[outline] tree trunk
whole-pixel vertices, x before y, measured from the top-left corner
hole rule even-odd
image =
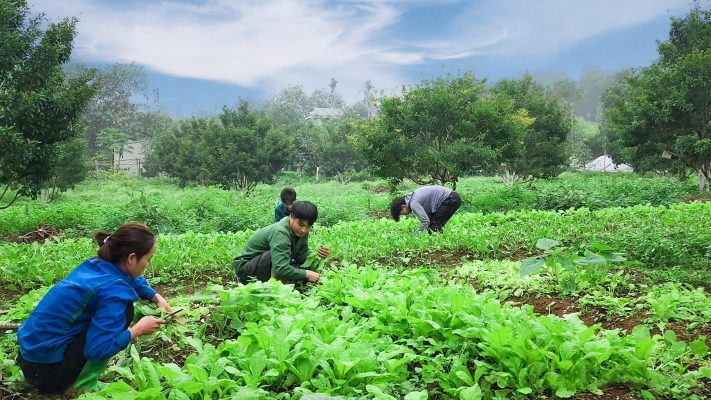
[[[705,178],[702,172],[703,171],[698,171],[698,183],[699,193],[703,193],[704,192],[705,184]]]
[[[18,191],[12,201],[10,201],[10,203],[4,206],[0,206],[0,210],[6,209],[13,205],[15,201],[19,198],[20,194],[19,191]]]

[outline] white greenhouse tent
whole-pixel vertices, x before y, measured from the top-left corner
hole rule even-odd
[[[626,164],[615,164],[611,157],[603,155],[588,163],[582,168],[587,171],[606,172],[633,172],[633,168]]]

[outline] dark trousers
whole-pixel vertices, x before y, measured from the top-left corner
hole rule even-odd
[[[461,196],[456,192],[452,191],[450,195],[446,198],[442,204],[430,217],[430,224],[428,229],[429,233],[437,232],[441,232],[444,226],[461,205]]]
[[[63,360],[57,363],[45,364],[31,362],[26,360],[19,353],[17,361],[23,372],[26,381],[37,388],[40,393],[45,394],[59,394],[63,393],[71,387],[74,383],[87,362],[84,353],[87,332],[85,330],[66,347]],[[127,329],[134,317],[134,308],[132,303],[129,303],[126,309],[126,324],[124,329]]]
[[[250,260],[246,264],[243,272],[238,274],[238,279],[242,284],[246,284],[255,279],[264,282],[268,281],[272,275],[272,270],[271,251],[268,250]]]

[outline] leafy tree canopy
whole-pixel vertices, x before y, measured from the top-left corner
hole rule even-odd
[[[249,193],[259,182],[269,182],[290,161],[292,154],[292,139],[281,130],[273,128],[271,121],[261,113],[250,109],[247,101],[242,101],[237,110],[224,108],[218,119],[199,118],[183,121],[170,131],[158,135],[151,144],[151,150],[146,163],[150,172],[155,173],[161,172],[179,179],[183,184],[192,183],[207,185],[218,185],[227,189],[239,189]]]
[[[680,173],[691,170],[698,172],[707,182],[711,177],[711,87],[711,10],[703,8],[696,2],[690,13],[682,18],[672,17],[669,40],[658,44],[659,59],[649,67],[623,74],[617,84],[606,93],[603,129],[614,140],[619,151],[616,155],[639,171],[674,171]]]
[[[68,78],[61,67],[70,59],[75,32],[76,19],[65,19],[56,23],[48,23],[42,15],[30,16],[26,0],[0,1],[0,201],[9,190],[15,194],[0,207],[6,207],[12,204],[16,198],[22,195],[37,197],[43,189],[51,185],[60,153],[57,148],[81,134],[80,116],[94,92],[91,81],[94,75],[91,70]]]
[[[423,82],[416,87],[404,89],[401,97],[384,97],[380,99],[380,112],[377,118],[362,126],[364,139],[361,148],[366,159],[376,174],[383,177],[399,179],[408,178],[420,184],[439,183],[451,183],[455,188],[459,177],[466,173],[494,168],[498,160],[517,158],[520,154],[522,141],[527,125],[531,122],[525,110],[517,110],[514,102],[508,95],[501,93],[486,93],[485,81],[477,79],[470,73],[455,77],[445,77]]]

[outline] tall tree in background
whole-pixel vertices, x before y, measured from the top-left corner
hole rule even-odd
[[[457,77],[440,78],[430,81],[426,81],[411,89],[403,89],[402,97],[385,97],[379,100],[381,106],[379,116],[363,126],[363,142],[361,146],[364,156],[375,173],[382,177],[399,179],[408,178],[420,184],[441,183],[451,183],[455,188],[459,177],[466,173],[490,169],[499,159],[513,159],[518,156],[527,124],[525,113],[518,113],[511,98],[504,94],[490,94],[485,92],[485,81],[476,79],[470,73]]]
[[[310,112],[313,107],[310,98],[304,91],[300,85],[290,85],[279,92],[278,94],[267,99],[263,107],[268,118],[273,121],[275,126],[284,127],[296,125],[304,121],[305,116]]]
[[[523,139],[522,148],[517,157],[503,161],[511,165],[513,171],[521,176],[542,177],[550,177],[558,175],[568,164],[569,154],[569,146],[566,141],[572,125],[570,109],[556,97],[547,94],[544,87],[534,82],[533,77],[529,74],[525,74],[521,80],[500,80],[493,89],[493,93],[502,93],[513,99],[515,110],[526,110],[526,116],[530,119]]]
[[[281,169],[290,161],[292,153],[292,140],[283,131],[273,128],[271,121],[261,113],[250,109],[247,101],[242,101],[237,111],[225,107],[219,117],[219,122],[213,119],[197,118],[181,122],[170,131],[162,133],[153,140],[146,168],[153,173],[162,172],[169,176],[178,178],[182,184],[193,183],[208,185],[219,185],[226,189],[239,189],[249,193],[259,182],[270,182]]]
[[[578,85],[581,95],[575,104],[575,114],[591,121],[598,121],[602,95],[615,79],[617,75],[616,71],[605,70],[597,66],[588,66],[583,69]]]
[[[20,196],[38,197],[42,190],[52,185],[51,181],[61,152],[58,147],[81,134],[80,117],[95,90],[90,83],[94,75],[92,70],[67,78],[61,66],[69,60],[75,35],[76,19],[65,19],[57,23],[48,23],[42,15],[30,16],[26,0],[0,1],[0,208],[7,208]],[[3,199],[10,191],[15,191],[8,200]]]
[[[98,92],[92,99],[82,118],[87,127],[85,133],[89,154],[94,157],[98,150],[97,139],[101,132],[107,129],[114,129],[127,134],[130,140],[148,139],[154,136],[159,132],[170,127],[172,120],[167,116],[150,108],[159,101],[157,92],[148,90],[148,81],[145,73],[141,67],[134,64],[113,64],[97,70],[96,84],[98,88]],[[74,63],[68,69],[70,73],[80,73],[88,69],[86,65]]]
[[[42,196],[44,200],[49,202],[56,199],[68,190],[73,188],[78,183],[83,181],[87,177],[89,168],[89,160],[86,150],[86,141],[82,138],[76,138],[57,145],[54,150],[57,158],[52,167],[53,169],[47,185],[42,189]]]
[[[639,171],[660,170],[682,171],[691,169],[699,174],[700,190],[704,189],[704,181],[711,179],[711,13],[711,10],[702,8],[697,1],[688,15],[680,18],[671,17],[671,26],[668,41],[658,43],[659,58],[654,64],[637,72],[626,75],[621,83],[608,92],[603,126],[606,132],[619,138],[622,159]]]
[[[110,161],[112,168],[118,168],[123,157],[124,152],[129,149],[129,143],[130,139],[128,134],[117,129],[113,128],[106,128],[97,134],[96,143],[96,149],[95,158]],[[118,160],[114,159],[117,154],[118,156]]]

